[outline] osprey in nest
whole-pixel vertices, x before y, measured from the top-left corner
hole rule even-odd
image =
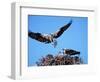
[[[63,54],[66,54],[72,56],[70,55],[74,55],[78,54],[79,56],[80,52],[75,50],[69,49],[61,49],[63,50]]]
[[[53,33],[49,34],[43,34],[36,32],[29,31],[28,34],[29,37],[36,40],[40,42],[42,42],[46,44],[51,43],[53,43],[54,47],[56,47],[57,43],[56,39],[60,37],[64,32],[65,31],[69,28],[72,23],[72,19],[69,23],[63,26],[57,31]]]

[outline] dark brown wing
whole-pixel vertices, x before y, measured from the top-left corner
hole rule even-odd
[[[60,37],[63,33],[65,31],[69,28],[72,23],[72,19],[70,22],[62,27],[56,32],[53,34],[52,34],[54,38],[56,38]]]
[[[50,43],[50,40],[45,36],[44,36],[40,33],[28,32],[28,36],[31,38],[41,42]]]
[[[78,54],[79,56],[80,52],[78,51],[76,51],[71,49],[67,49],[66,48],[65,53],[70,55],[74,55]]]

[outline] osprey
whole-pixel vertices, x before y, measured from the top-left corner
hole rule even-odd
[[[79,56],[80,52],[75,50],[69,49],[61,49],[63,50],[63,54],[66,54],[72,56],[70,55],[74,55],[78,54]]]
[[[28,34],[29,37],[36,40],[40,42],[42,42],[46,44],[51,43],[53,43],[54,47],[56,47],[57,43],[56,39],[61,36],[64,32],[65,31],[69,28],[72,23],[72,19],[69,23],[63,26],[57,31],[53,33],[49,34],[43,34],[36,32],[29,31]]]

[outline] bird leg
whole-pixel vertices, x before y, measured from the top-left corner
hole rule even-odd
[[[51,44],[55,47],[54,48],[57,46],[57,42],[54,38],[53,40],[53,44]]]

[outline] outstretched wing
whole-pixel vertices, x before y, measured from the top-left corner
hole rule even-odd
[[[53,34],[52,34],[54,38],[56,38],[60,37],[63,33],[65,31],[69,28],[72,23],[72,19],[70,22],[62,27],[56,32]]]
[[[50,43],[50,40],[45,36],[40,33],[36,33],[29,31],[28,34],[29,37],[36,40],[41,42]]]

